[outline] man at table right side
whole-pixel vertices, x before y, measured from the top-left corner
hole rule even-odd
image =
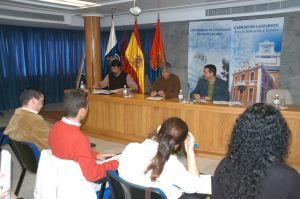
[[[191,93],[190,95],[191,99],[197,100],[204,99],[208,101],[210,100],[219,101],[229,101],[229,94],[226,82],[220,78],[215,76],[217,75],[216,74],[217,70],[215,65],[209,64],[204,67],[203,72],[203,77],[200,77],[195,89]]]

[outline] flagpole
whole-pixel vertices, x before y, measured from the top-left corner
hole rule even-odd
[[[109,65],[111,61],[117,57],[119,57],[118,53],[117,44],[117,40],[115,32],[114,23],[114,19],[113,12],[112,10],[111,21],[111,28],[109,37],[106,50],[104,59],[105,69],[106,70],[105,73],[108,73],[109,71]]]

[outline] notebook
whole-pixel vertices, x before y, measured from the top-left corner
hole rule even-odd
[[[114,160],[118,160],[121,154],[120,153],[116,155],[108,158],[104,160],[97,160],[96,162],[97,164],[101,164],[106,162]]]

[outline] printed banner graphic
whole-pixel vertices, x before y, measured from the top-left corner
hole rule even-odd
[[[239,101],[243,103],[265,102],[267,90],[275,88],[279,88],[279,80],[280,60],[281,46],[284,18],[271,18],[267,19],[261,19],[238,21],[190,22],[189,35],[189,46],[188,79],[190,92],[194,89],[198,80],[202,75],[203,67],[207,64],[214,64],[217,68],[217,75],[223,79],[228,81],[228,87],[232,101]]]
[[[267,90],[275,88],[279,88],[279,80],[280,60],[281,46],[284,18],[271,18],[269,19],[263,19],[240,21],[235,22],[232,28],[232,39],[230,63],[230,91],[232,100],[251,103],[254,102],[265,102]]]
[[[217,68],[217,76],[228,82],[229,67],[229,63],[231,40],[231,27],[232,21],[205,21],[203,22],[190,22],[189,27],[189,41],[188,64],[188,82],[189,92],[193,91],[195,88],[199,78],[202,77],[203,71],[204,66],[208,64],[214,64]]]

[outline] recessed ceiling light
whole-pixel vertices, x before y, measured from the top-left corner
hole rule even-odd
[[[92,6],[97,4],[96,3],[80,0],[40,0],[40,1],[56,4],[68,5],[78,7]]]

